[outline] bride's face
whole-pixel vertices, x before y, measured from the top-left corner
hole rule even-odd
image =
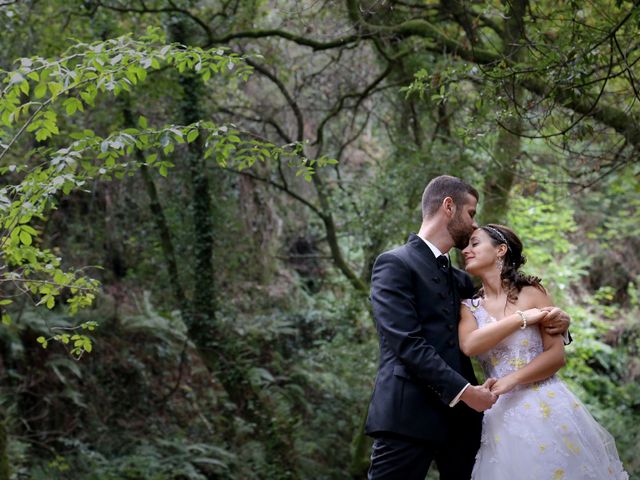
[[[468,273],[476,275],[489,268],[495,269],[496,261],[499,255],[500,246],[495,246],[492,240],[486,232],[482,229],[478,228],[473,233],[470,238],[469,243],[462,251],[465,261],[465,268]]]

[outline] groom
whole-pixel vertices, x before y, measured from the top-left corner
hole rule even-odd
[[[489,390],[496,380],[490,379],[478,386],[470,360],[459,350],[458,327],[461,299],[472,298],[474,290],[470,277],[464,272],[452,267],[446,254],[454,246],[461,249],[467,246],[470,235],[478,226],[474,219],[479,196],[477,190],[454,176],[438,176],[426,186],[422,199],[422,224],[418,234],[411,234],[406,245],[379,255],[373,268],[371,288],[371,299],[380,342],[380,364],[366,422],[365,432],[374,438],[368,479],[375,480],[424,480],[431,463],[435,460],[442,480],[466,480],[470,478],[480,441],[482,412],[492,406],[498,398]],[[555,307],[547,316],[545,324],[558,326],[566,331],[568,316]]]

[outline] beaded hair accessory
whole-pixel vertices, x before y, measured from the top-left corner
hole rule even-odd
[[[511,247],[510,247],[509,243],[503,233],[496,229],[496,228],[489,226],[482,226],[481,228],[495,233],[498,237],[499,240],[506,245],[508,250],[511,251]]]

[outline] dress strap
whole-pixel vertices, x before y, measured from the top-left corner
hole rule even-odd
[[[472,312],[479,308],[481,299],[476,297],[476,298],[462,300],[462,304],[469,308]]]

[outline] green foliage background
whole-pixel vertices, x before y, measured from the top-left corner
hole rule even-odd
[[[429,179],[443,172],[459,176],[482,189],[482,221],[507,223],[524,239],[528,273],[539,275],[557,304],[571,314],[573,343],[566,348],[568,361],[560,375],[614,437],[630,477],[639,475],[640,413],[639,247],[638,92],[638,2],[599,0],[584,2],[340,2],[145,0],[0,2],[0,63],[3,95],[0,100],[0,479],[324,479],[365,478],[370,444],[361,430],[376,371],[378,346],[367,298],[371,264],[380,252],[404,242],[420,226],[419,196]]]

